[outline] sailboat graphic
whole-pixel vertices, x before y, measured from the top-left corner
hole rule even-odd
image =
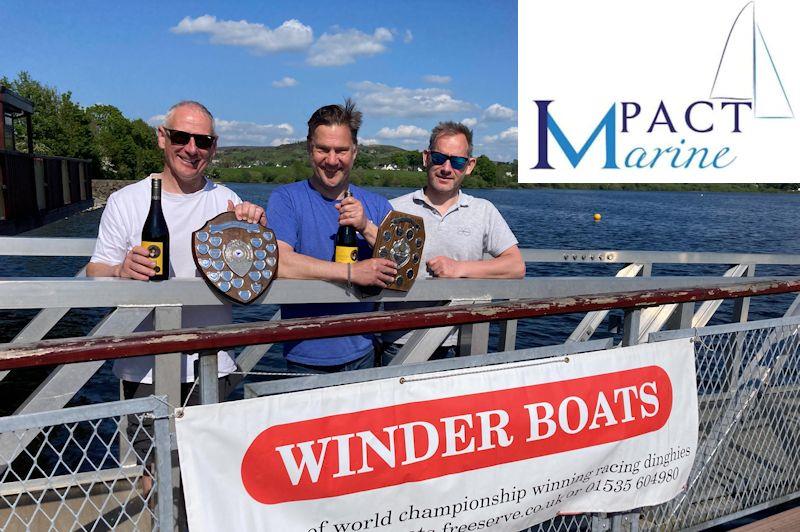
[[[733,23],[722,53],[709,98],[716,99],[741,100],[752,100],[754,115],[758,118],[794,118],[794,113],[762,32],[756,20],[754,1],[750,1],[740,11]]]

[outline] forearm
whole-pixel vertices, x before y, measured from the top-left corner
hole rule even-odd
[[[363,237],[371,247],[374,247],[376,242],[377,238],[378,227],[372,222],[368,221],[366,226],[363,231],[359,231]]]
[[[279,242],[279,260],[278,277],[288,279],[324,280],[342,282],[347,282],[347,265],[343,263],[339,263],[321,260],[316,258],[300,254],[287,245]]]
[[[119,277],[120,267],[122,265],[109,265],[104,263],[94,262],[88,262],[86,269],[86,273],[87,277]]]
[[[497,257],[491,259],[474,261],[463,261],[461,264],[464,271],[462,277],[473,278],[505,278],[512,279],[525,277],[525,265],[518,247],[515,246],[510,248]]]

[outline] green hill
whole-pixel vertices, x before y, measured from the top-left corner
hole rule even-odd
[[[230,182],[258,182],[289,183],[308,176],[309,170],[305,141],[273,147],[232,146],[219,148],[211,167],[210,173],[213,177]],[[356,184],[370,186],[421,187],[425,182],[425,173],[422,169],[422,153],[387,145],[361,145],[351,176]],[[516,180],[516,163],[496,163],[481,155],[469,183],[470,188],[503,187],[518,187]]]
[[[272,147],[236,146],[222,147],[218,149],[213,165],[218,168],[235,168],[261,166],[289,166],[298,161],[307,164],[306,146],[304,141]],[[357,160],[357,167],[370,168],[380,167],[394,163],[400,167],[406,168],[411,164],[418,162],[421,167],[421,157],[418,152],[404,150],[395,146],[379,145],[366,146],[362,145],[359,149],[359,154]]]

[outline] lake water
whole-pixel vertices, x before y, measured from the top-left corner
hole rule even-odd
[[[485,198],[493,202],[504,216],[524,248],[565,248],[782,253],[800,253],[800,237],[795,227],[800,210],[800,194],[754,194],[539,190],[466,190],[471,194]],[[87,260],[83,258],[29,258],[3,257],[0,261],[0,276],[72,276]],[[566,316],[523,321],[519,327],[517,347],[530,347],[562,342],[580,320],[580,316]],[[96,237],[101,209],[77,215],[33,231],[34,236]],[[612,275],[620,265],[541,264],[528,266],[528,276],[595,275]],[[106,365],[71,405],[116,399],[118,393],[115,379]],[[75,310],[63,319],[47,338],[85,334],[102,314],[96,310]],[[13,378],[0,381],[0,395],[22,399],[41,377],[42,370],[14,371]],[[751,305],[751,319],[779,317],[793,296],[755,298]],[[34,313],[0,311],[0,342],[7,342],[21,329]],[[228,185],[243,198],[264,205],[275,186],[260,184],[234,184]],[[686,274],[721,275],[727,267],[719,266],[654,267],[653,275]],[[255,306],[234,308],[234,319],[238,322],[268,319],[272,309]],[[759,267],[757,275],[797,275],[797,267]],[[390,198],[406,193],[411,189],[375,188],[376,192]],[[283,360],[278,353],[271,353],[265,363],[266,368],[280,368]],[[727,321],[730,311],[730,304],[720,310],[715,322]],[[15,401],[3,402],[0,415],[13,411]],[[599,224],[593,221],[593,213],[603,214]],[[595,337],[610,335],[602,326]]]

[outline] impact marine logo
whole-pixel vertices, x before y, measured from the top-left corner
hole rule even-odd
[[[553,108],[559,104],[554,100],[536,100],[537,161],[532,170],[554,170],[552,140],[572,167],[577,169],[588,152],[602,134],[604,145],[603,169],[723,169],[733,164],[737,157],[732,147],[724,144],[712,144],[710,133],[739,134],[744,131],[750,119],[794,118],[793,110],[763,33],[756,19],[754,2],[748,2],[738,13],[732,24],[723,48],[708,98],[687,102],[671,101],[667,98],[652,102],[622,101],[611,103],[586,140],[574,143],[557,122]],[[648,135],[655,134],[675,135],[677,139],[668,145],[647,143]]]

